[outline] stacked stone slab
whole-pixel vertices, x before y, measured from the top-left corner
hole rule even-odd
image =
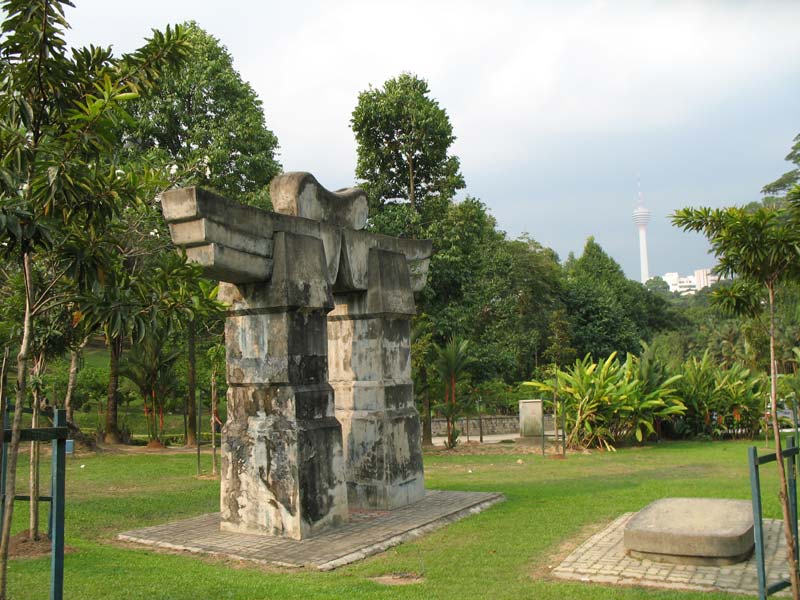
[[[390,509],[421,499],[424,494],[419,419],[414,406],[410,372],[410,320],[414,312],[413,292],[424,287],[431,250],[430,241],[403,240],[365,232],[368,205],[361,189],[327,192],[309,173],[291,173],[276,178],[270,188],[276,214],[247,207],[194,187],[163,193],[162,206],[174,243],[184,249],[189,260],[202,265],[206,274],[221,281],[220,299],[230,306],[226,325],[228,420],[223,430],[221,502],[222,529],[303,539],[347,520],[349,507]]]
[[[414,312],[414,301],[404,254],[371,247],[368,251],[368,279],[365,290],[348,290],[334,293],[336,307],[328,318],[330,381],[335,391],[336,415],[342,426],[345,447],[348,500],[351,507],[390,510],[423,499],[424,489],[419,420],[414,403],[410,361],[410,319]]]

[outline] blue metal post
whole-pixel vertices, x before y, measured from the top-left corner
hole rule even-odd
[[[54,478],[52,475],[52,458],[51,461],[51,467],[50,490],[50,502],[48,514],[48,524],[47,535],[49,539],[53,540],[53,524],[54,518],[53,503],[52,499],[54,498]],[[54,408],[54,418],[53,423],[56,427],[56,420],[58,417],[58,410]],[[55,450],[54,446],[53,450]]]
[[[766,578],[764,556],[764,547],[762,513],[762,505],[760,493],[760,484],[759,467],[757,451],[756,447],[749,447],[748,452],[754,522],[754,536],[758,582],[758,588],[759,600],[766,600],[767,596],[766,591]]]
[[[52,525],[51,584],[50,600],[63,600],[64,564],[65,479],[66,471],[66,439],[54,439],[52,443],[52,484],[51,503]],[[66,427],[66,411],[58,408],[55,412],[54,427]]]

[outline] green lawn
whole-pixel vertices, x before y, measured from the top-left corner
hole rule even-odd
[[[274,570],[210,559],[162,553],[118,545],[112,540],[118,531],[217,510],[218,482],[193,478],[195,459],[191,454],[112,454],[71,457],[68,464],[67,543],[77,550],[66,556],[66,599],[211,599],[426,598],[559,599],[720,599],[732,596],[564,583],[533,576],[552,563],[550,559],[563,543],[582,541],[587,528],[666,496],[701,496],[749,499],[746,452],[749,443],[668,443],[610,453],[572,455],[566,460],[544,459],[538,456],[427,456],[425,463],[428,488],[503,492],[508,500],[482,513],[357,564],[328,573]],[[47,598],[50,559],[12,560],[10,567],[10,596],[18,600]],[[423,584],[389,587],[370,581],[373,576],[414,571],[425,576]],[[779,516],[772,469],[764,469],[765,516]],[[26,527],[26,505],[18,503],[17,530]]]

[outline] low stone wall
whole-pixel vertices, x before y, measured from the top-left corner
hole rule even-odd
[[[503,434],[519,434],[519,417],[515,415],[502,416],[484,416],[481,418],[484,435]],[[432,419],[432,436],[445,436],[447,432],[447,420],[439,417]],[[470,436],[477,436],[479,433],[479,426],[478,417],[469,418],[469,430]],[[467,430],[467,418],[458,419],[456,427],[459,429],[461,437],[465,437]]]

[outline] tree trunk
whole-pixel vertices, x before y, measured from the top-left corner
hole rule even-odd
[[[484,441],[483,433],[482,416],[482,410],[480,396],[477,408],[478,415],[479,435],[479,440],[482,445]],[[542,424],[542,428],[543,432],[542,434],[544,437],[544,427]]]
[[[117,421],[117,398],[118,392],[120,360],[123,346],[123,340],[121,336],[111,338],[109,345],[110,347],[110,370],[105,427],[104,442],[108,444],[117,444],[121,443],[121,437]]]
[[[778,457],[777,464],[780,485],[779,496],[784,522],[784,533],[787,551],[787,560],[793,599],[800,600],[800,578],[798,574],[798,566],[795,557],[795,543],[792,526],[791,513],[788,500],[788,488],[784,464],[781,454],[782,450],[780,430],[777,412],[777,369],[775,353],[775,322],[774,305],[775,297],[773,285],[768,285],[770,320],[770,373],[771,377],[770,402],[772,427],[775,444],[775,452]]]
[[[29,489],[30,502],[29,503],[29,538],[32,542],[40,540],[39,529],[39,478],[40,450],[38,441],[32,441],[30,448]],[[31,427],[35,429],[39,426],[39,402],[38,393],[34,390],[33,407],[33,411],[31,423]]]
[[[64,407],[66,411],[66,418],[69,425],[74,425],[74,411],[72,401],[76,384],[77,377],[82,351],[89,339],[87,335],[79,347],[70,351],[70,365],[68,381],[64,402]]]
[[[6,396],[7,380],[7,369],[9,353],[9,349],[7,346],[4,350],[2,364],[0,368],[0,430],[5,430],[6,422],[5,416],[7,413],[7,400]],[[4,449],[4,444],[0,441],[0,460],[2,460]],[[0,522],[0,529],[2,528],[2,524]]]
[[[40,442],[32,441],[30,446],[29,469],[29,494],[30,498],[29,517],[29,540],[36,541],[40,540],[39,529],[39,508],[40,486]],[[31,427],[34,429],[39,427],[41,403],[40,389],[34,386],[33,390]],[[33,374],[40,383],[45,370],[45,357],[43,351],[34,359]]]
[[[212,453],[212,475],[217,475],[216,435],[217,419],[218,418],[217,411],[218,396],[217,385],[217,378],[216,367],[213,367],[211,375],[211,431]]]
[[[195,323],[192,318],[187,325],[187,358],[188,362],[187,381],[188,393],[187,420],[188,426],[185,441],[185,445],[190,446],[194,446],[197,442],[196,389],[196,338]]]
[[[451,447],[454,448],[456,444],[456,439],[457,437],[455,424],[458,422],[456,420],[457,416],[455,408],[456,406],[456,385],[455,376],[453,373],[451,376],[451,381],[450,385],[451,389],[452,413],[453,424],[454,423],[452,432],[453,438],[451,441]]]
[[[449,410],[445,413],[447,429],[446,446],[449,446],[451,439],[451,414]],[[450,392],[445,382],[445,401],[444,399],[445,409],[449,402],[449,398]]]
[[[16,485],[16,472],[22,420],[22,411],[26,393],[28,360],[31,345],[32,329],[31,266],[29,253],[25,252],[22,257],[25,288],[25,309],[23,321],[23,334],[19,352],[17,358],[17,376],[15,402],[11,439],[8,449],[5,505],[2,526],[0,533],[0,600],[7,600],[7,574],[9,545],[14,506],[14,500]]]
[[[0,429],[4,428],[4,422],[2,417],[5,413],[7,404],[6,403],[7,368],[9,352],[9,348],[5,347],[3,355],[2,366],[0,366],[0,424],[1,422]],[[0,443],[0,459],[2,455],[2,443]]]
[[[9,348],[5,346],[3,356],[2,365],[0,368],[0,401],[3,401],[5,398],[5,393],[7,378],[7,365],[9,353]]]
[[[447,421],[448,419],[448,435],[447,446],[451,449],[455,448],[456,432],[456,414],[453,408],[455,405],[455,390],[453,386],[446,384],[446,395],[445,404],[449,403],[451,407],[448,411]]]
[[[146,424],[148,437],[148,441],[152,441],[154,439],[153,430],[151,423],[151,413],[150,409],[148,405],[148,395],[145,393],[142,394],[143,404],[143,408]]]
[[[409,193],[409,199],[412,209],[416,214],[417,210],[416,202],[414,186],[414,170],[413,161],[409,155],[407,158],[408,163],[409,185],[408,191]]]
[[[431,406],[428,385],[428,375],[426,367],[422,367],[420,370],[420,377],[423,388],[423,437],[422,442],[423,446],[433,446],[432,433]]]

